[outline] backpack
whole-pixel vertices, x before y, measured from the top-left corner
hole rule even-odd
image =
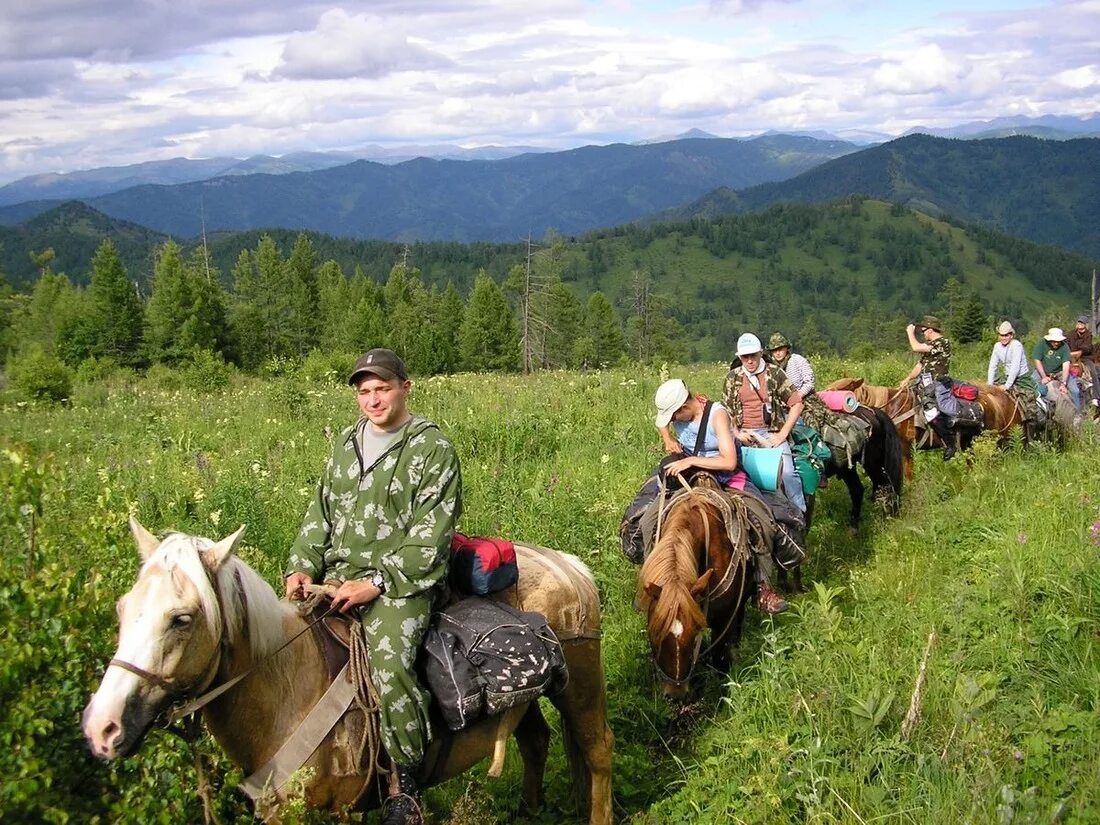
[[[424,682],[431,692],[446,724],[453,731],[461,730],[480,719],[493,716],[544,695],[554,696],[568,683],[568,671],[561,645],[542,614],[522,612],[496,601],[472,595],[435,614],[435,620],[426,633],[422,647],[421,668]]]
[[[452,554],[451,581],[455,588],[463,594],[483,595],[504,590],[516,584],[518,580],[518,567],[513,543],[501,538],[471,537],[455,532],[452,539]]]
[[[957,398],[967,401],[976,401],[978,397],[978,387],[972,384],[959,381],[954,381],[951,390],[953,395]]]

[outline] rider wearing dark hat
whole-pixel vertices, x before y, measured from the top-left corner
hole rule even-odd
[[[902,390],[924,373],[929,374],[933,380],[938,411],[953,416],[957,411],[957,403],[951,393],[950,363],[951,359],[951,342],[942,334],[942,324],[937,316],[925,315],[920,326],[923,342],[916,338],[917,325],[910,323],[906,328],[910,349],[920,355],[920,359],[899,386]],[[939,436],[944,445],[943,460],[949,460],[956,452],[955,436],[942,416],[932,413],[927,423]]]

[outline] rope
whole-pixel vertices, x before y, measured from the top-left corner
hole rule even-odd
[[[389,772],[381,763],[380,701],[370,673],[369,650],[360,621],[352,619],[349,623],[349,661],[348,665],[349,679],[357,687],[353,706],[363,714],[364,720],[362,734],[352,750],[352,763],[366,768],[366,775],[380,779]],[[331,597],[332,588],[325,585],[306,587],[306,598],[299,603],[298,610],[304,616],[312,615],[317,608]]]
[[[349,676],[357,688],[354,706],[364,714],[363,732],[356,749],[358,759],[368,770],[368,775],[373,774],[380,778],[383,772],[381,764],[380,701],[370,673],[369,655],[362,625],[356,621],[351,626],[349,653]]]

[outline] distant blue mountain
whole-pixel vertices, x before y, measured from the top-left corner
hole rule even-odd
[[[329,169],[281,174],[228,174],[208,180],[172,185],[145,185],[83,200],[107,215],[179,237],[193,237],[200,233],[203,218],[208,231],[271,228],[306,229],[344,237],[407,240],[508,241],[532,234],[540,238],[550,227],[568,235],[623,223],[694,199],[718,186],[738,188],[789,178],[828,160],[858,149],[847,142],[778,135],[747,140],[709,138],[680,140],[640,146],[620,144],[584,147],[564,152],[527,154],[494,161],[414,160],[390,166],[363,160]],[[0,223],[4,222],[9,208],[0,210]]]

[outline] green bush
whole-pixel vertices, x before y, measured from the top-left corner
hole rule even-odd
[[[157,389],[171,391],[178,390],[183,387],[183,378],[181,370],[178,366],[172,366],[162,363],[158,363],[151,366],[146,373],[146,380],[149,384]]]
[[[109,357],[98,358],[94,356],[90,356],[82,361],[76,369],[75,378],[78,384],[89,384],[97,381],[101,381],[113,375],[119,369],[116,361]]]
[[[197,390],[210,391],[223,389],[228,386],[234,369],[224,361],[221,356],[204,349],[195,349],[192,354],[189,362],[182,367],[182,381],[185,387]]]
[[[73,372],[55,356],[37,347],[14,358],[9,366],[9,376],[12,387],[26,400],[46,402],[60,402],[70,397],[73,384]]]
[[[347,353],[339,352],[325,352],[319,349],[313,349],[302,363],[299,372],[302,378],[311,383],[325,383],[343,385],[355,361],[355,356]]]

